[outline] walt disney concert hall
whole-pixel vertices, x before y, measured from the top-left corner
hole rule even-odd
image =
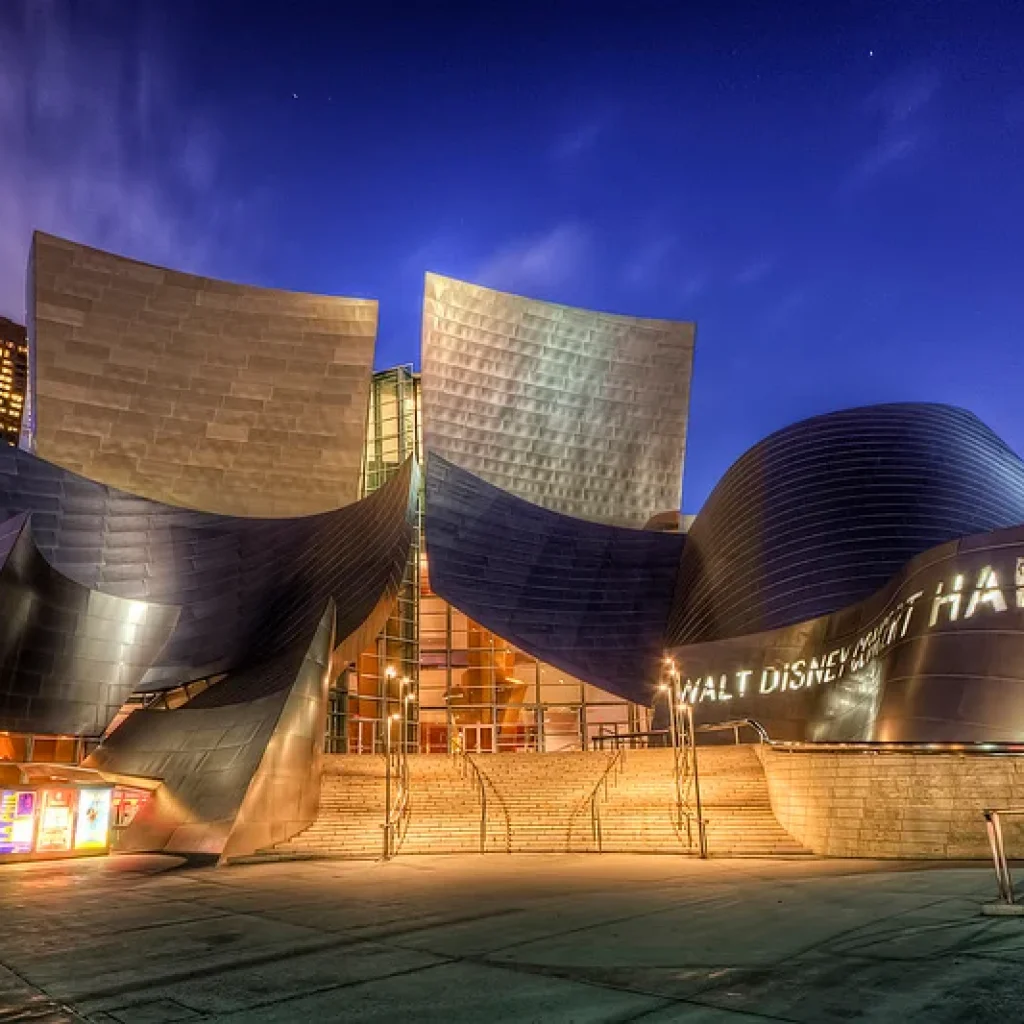
[[[730,467],[695,518],[680,513],[696,326],[571,308],[426,274],[421,363],[374,372],[375,301],[282,292],[198,278],[36,233],[30,255],[26,334],[5,348],[5,440],[0,440],[0,861],[145,849],[236,859],[549,849],[896,856],[984,856],[983,810],[1024,796],[1024,582],[1024,462],[972,412],[944,405],[905,403],[841,410],[791,425],[760,441]]]

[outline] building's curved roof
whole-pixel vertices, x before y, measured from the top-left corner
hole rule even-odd
[[[50,565],[35,544],[28,515],[22,513],[0,523],[0,729],[18,732],[36,732],[64,735],[100,735],[165,646],[178,620],[179,608],[100,593],[68,578]]]
[[[1024,462],[970,412],[941,404],[898,404],[851,409],[809,419],[775,433],[751,449],[728,470],[685,536],[607,528],[537,508],[428,452],[426,529],[431,582],[436,592],[472,618],[532,654],[609,691],[645,701],[658,674],[655,661],[661,650],[770,630],[833,613],[866,598],[886,584],[912,557],[951,540],[1024,523]]]
[[[418,471],[412,460],[386,485],[361,501],[328,513],[288,519],[259,519],[221,516],[158,503],[84,478],[13,447],[0,444],[0,519],[27,512],[39,550],[56,570],[88,588],[127,599],[181,606],[181,616],[170,640],[138,686],[145,690],[169,688],[272,655],[309,635],[328,597],[336,598],[339,640],[355,632],[386,595],[394,596],[402,577],[413,532]]]
[[[288,292],[219,281],[141,263],[37,232],[33,241],[29,278],[30,412],[26,433],[39,456],[97,481],[156,500],[223,514],[282,517],[327,511],[357,500],[378,315],[376,301]]]
[[[688,532],[667,639],[668,647],[706,641],[776,628],[830,613],[872,595],[915,555],[952,539],[1024,523],[1024,462],[978,418],[966,410],[939,404],[907,403],[854,408],[807,419],[770,435],[739,458],[723,476]]]
[[[427,453],[425,534],[431,585],[435,592],[480,624],[534,656],[607,691],[631,699],[645,699],[643,684],[661,656],[663,637],[684,537],[677,535],[589,523],[535,506],[490,484],[433,453]]]
[[[653,513],[680,506],[695,328],[692,323],[619,316],[538,301],[428,273],[425,284],[422,351],[425,448],[499,488],[541,507],[588,521],[641,528]]]

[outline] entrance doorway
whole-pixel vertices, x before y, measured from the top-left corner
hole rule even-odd
[[[493,724],[471,724],[458,726],[462,744],[462,748],[465,753],[474,754],[491,753],[495,752],[495,728]]]

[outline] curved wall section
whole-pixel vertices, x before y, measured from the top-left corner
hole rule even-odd
[[[887,586],[863,602],[824,617],[769,632],[677,648],[671,652],[681,673],[683,700],[693,705],[697,723],[753,718],[766,728],[772,739],[817,742],[1024,742],[1024,525],[946,543],[914,558]]]
[[[93,482],[11,446],[0,446],[0,520],[22,513],[30,514],[34,539],[43,555],[58,571],[83,586],[120,598],[181,606],[180,619],[164,650],[154,659],[139,688],[145,690],[168,688],[273,655],[309,633],[328,598],[336,599],[340,640],[352,633],[395,593],[402,577],[414,526],[418,470],[411,459],[388,484],[363,500],[330,513],[290,519],[258,519],[221,516],[165,505]]]
[[[679,507],[695,332],[693,323],[640,319],[577,309],[515,296],[433,274],[426,275],[422,351],[425,448],[492,484],[540,507],[590,521],[641,528],[653,513]]]
[[[1024,463],[982,422],[965,410],[942,405],[898,404],[856,408],[809,419],[773,434],[743,455],[727,472],[698,515],[687,536],[668,634],[668,646],[711,641],[780,627],[837,611],[868,596],[886,584],[913,556],[945,541],[1024,522]]]
[[[27,516],[20,515],[0,524],[0,730],[82,736],[100,736],[165,645],[178,620],[179,608],[116,597],[96,592],[63,576],[48,564],[35,546]]]
[[[313,632],[267,662],[236,672],[178,710],[143,709],[129,716],[87,760],[86,765],[111,773],[155,778],[162,781],[151,802],[145,806],[122,838],[121,850],[146,850],[240,856],[291,837],[312,821],[318,808],[334,611],[330,601],[319,609],[319,620]]]
[[[683,536],[585,523],[532,505],[491,485],[430,452],[427,463],[425,524],[430,583],[435,592],[474,620],[530,654],[596,686],[630,700],[646,702],[656,678]]]
[[[226,514],[258,516],[294,516],[333,509],[357,500],[377,319],[377,302],[286,292],[222,282],[144,264],[36,232],[32,248],[29,297],[32,404],[30,430],[35,453],[89,478],[161,501]]]

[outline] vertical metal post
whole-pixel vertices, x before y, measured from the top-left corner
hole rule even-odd
[[[692,705],[686,703],[685,708],[686,722],[692,753],[693,774],[698,825],[698,835],[700,858],[707,859],[708,851],[705,822],[703,818],[698,763],[697,746],[696,744]]]
[[[391,784],[392,765],[391,760],[391,739],[390,716],[386,716],[383,722],[385,733],[385,756],[386,760],[385,781],[385,811],[384,834],[384,860],[389,859],[391,850],[391,840],[390,836]]]

